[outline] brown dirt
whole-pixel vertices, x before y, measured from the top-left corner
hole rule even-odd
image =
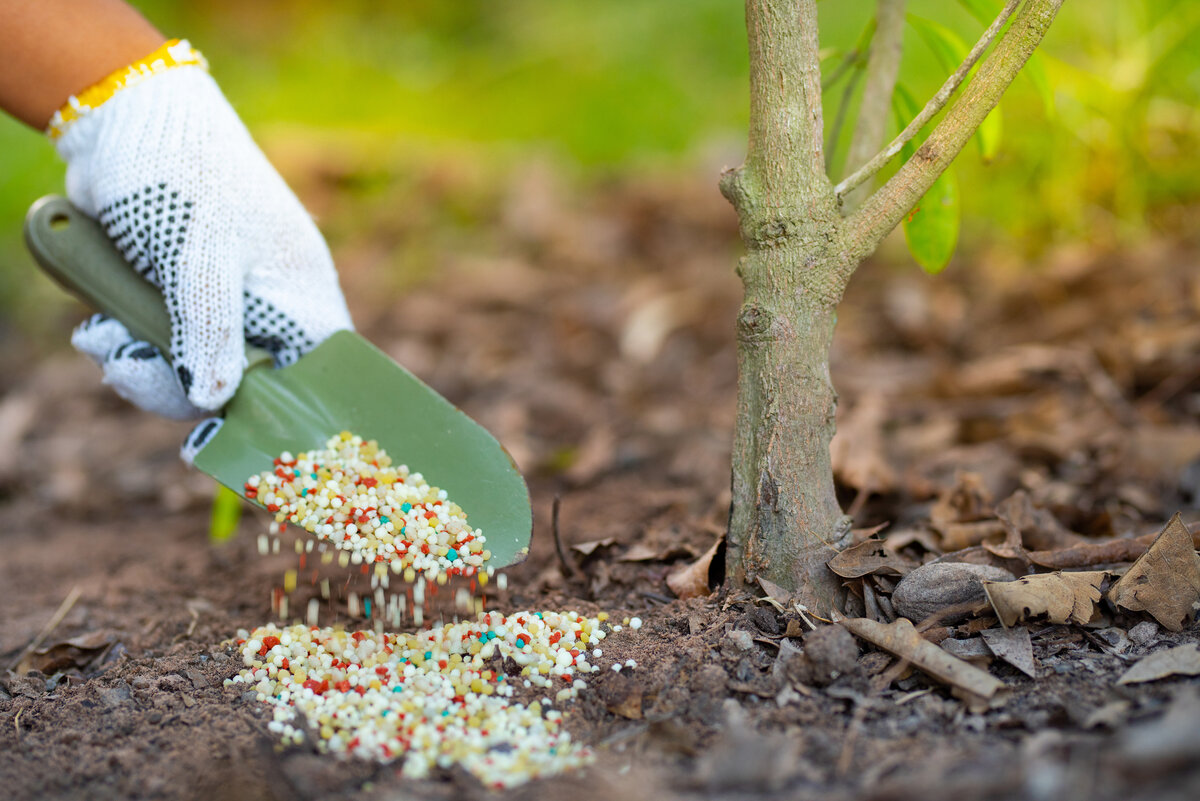
[[[511,606],[641,614],[647,625],[606,639],[604,662],[635,658],[638,668],[598,673],[569,714],[573,733],[599,750],[596,767],[496,795],[455,770],[425,783],[401,780],[393,767],[335,761],[306,748],[279,749],[267,731],[268,709],[221,684],[239,668],[221,644],[238,629],[266,622],[271,593],[289,557],[259,557],[254,542],[265,521],[251,514],[232,543],[218,548],[206,543],[209,482],[180,466],[174,454],[186,428],[137,413],[98,385],[95,368],[67,352],[33,361],[20,341],[3,344],[0,411],[1,667],[15,660],[74,586],[81,596],[47,643],[93,635],[51,667],[0,679],[0,785],[11,799],[690,798],[1196,798],[1200,780],[1200,680],[1180,678],[1122,688],[1114,680],[1136,657],[1165,645],[1200,640],[1195,629],[1128,640],[1127,630],[1142,618],[1107,615],[1099,625],[1033,627],[1041,678],[1034,680],[997,661],[989,669],[1014,688],[1004,705],[977,714],[916,672],[878,691],[869,680],[890,661],[862,646],[855,666],[826,687],[789,683],[773,665],[796,615],[722,593],[685,602],[673,599],[664,576],[706,551],[725,525],[735,368],[731,326],[738,302],[735,223],[708,180],[657,178],[565,192],[540,168],[483,191],[449,167],[432,168],[363,209],[351,163],[342,172],[300,179],[307,202],[323,211],[361,330],[499,435],[529,474],[537,521],[532,557],[512,573]],[[1179,508],[1194,522],[1200,451],[1200,275],[1191,246],[1146,245],[1118,255],[1057,251],[1037,265],[1014,264],[998,251],[964,259],[941,279],[876,262],[856,280],[842,316],[834,368],[849,446],[838,464],[848,506],[857,498],[858,524],[921,534],[931,547],[931,507],[970,469],[996,501],[1021,487],[1069,529],[1095,537],[1146,533]],[[425,235],[435,277],[404,289],[382,280],[398,243]],[[551,534],[550,511],[554,496],[562,497],[559,527],[569,565],[560,564]]]

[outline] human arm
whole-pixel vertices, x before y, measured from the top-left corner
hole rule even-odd
[[[161,46],[167,39],[138,12],[122,0],[0,0],[0,108],[39,131],[45,128],[54,112],[71,96]]]

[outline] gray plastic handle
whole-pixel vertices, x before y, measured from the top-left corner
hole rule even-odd
[[[125,260],[98,224],[74,207],[67,199],[57,196],[46,196],[36,201],[27,214],[24,227],[26,245],[42,269],[59,284],[94,309],[120,320],[136,338],[148,342],[168,357],[172,325],[160,290],[139,275]],[[271,364],[274,358],[264,350],[248,346],[246,353],[248,365]]]

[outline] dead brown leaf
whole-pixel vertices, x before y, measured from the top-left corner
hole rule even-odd
[[[941,550],[951,552],[960,550],[1004,537],[1006,529],[1003,523],[998,520],[985,520],[972,522],[955,522],[945,523],[940,530],[941,536]]]
[[[1132,665],[1116,682],[1121,685],[1153,681],[1173,675],[1200,676],[1200,644],[1190,643],[1150,654]]]
[[[769,580],[759,576],[757,580],[760,586],[766,594],[766,598],[773,599],[785,607],[792,594],[787,590],[781,586]]]
[[[590,556],[598,550],[602,548],[610,547],[616,544],[615,538],[609,537],[601,539],[570,545],[571,549],[585,556]]]
[[[1103,571],[1063,572],[1025,576],[1013,582],[984,582],[984,589],[991,604],[1004,627],[1011,627],[1018,622],[1045,617],[1049,622],[1062,624],[1069,622],[1087,624],[1096,614],[1096,603],[1101,597],[1100,586],[1107,574]]]
[[[721,537],[706,552],[693,562],[667,576],[666,581],[667,585],[676,596],[683,599],[705,596],[711,592],[710,573],[712,562],[724,540]]]
[[[1068,547],[1086,542],[1084,538],[1068,530],[1046,509],[1034,507],[1028,493],[1023,490],[1019,490],[996,506],[996,515],[1018,532],[1021,545],[1026,548],[1038,550],[1049,550]]]
[[[989,701],[997,698],[1006,685],[991,675],[953,656],[922,637],[909,620],[901,618],[890,624],[883,624],[863,618],[840,619],[838,622],[854,634],[912,664],[934,678],[952,687],[973,707],[987,706]]]
[[[885,574],[899,576],[904,576],[915,567],[911,561],[895,553],[884,541],[877,539],[868,539],[837,554],[827,564],[832,571],[843,578],[858,578],[870,574]]]
[[[1027,556],[1032,563],[1042,567],[1058,570],[1086,567],[1097,565],[1133,561],[1146,552],[1155,535],[1150,535],[1145,537],[1119,539],[1093,543],[1083,543],[1061,549],[1028,551]]]
[[[1193,539],[1178,512],[1150,546],[1108,593],[1109,600],[1117,606],[1133,611],[1144,611],[1151,615],[1168,630],[1180,631],[1194,618],[1200,602],[1200,559],[1193,546]]]
[[[67,669],[84,669],[102,655],[103,651],[116,640],[115,634],[109,631],[94,631],[73,638],[61,640],[34,650],[23,659],[17,670],[22,673],[30,669],[36,669],[48,674]]]
[[[660,559],[662,555],[658,549],[644,542],[635,542],[619,557],[617,561],[626,562],[637,562],[652,561]]]
[[[995,628],[982,631],[981,635],[988,648],[998,657],[1032,678],[1037,678],[1031,640],[1028,630],[1022,626],[1013,628]]]
[[[887,458],[884,445],[883,427],[887,420],[886,396],[879,392],[870,392],[863,395],[857,403],[846,411],[838,421],[836,434],[830,445],[830,453],[835,475],[846,485],[866,492],[885,492],[895,487],[896,475]]]
[[[991,495],[980,476],[972,472],[959,472],[956,477],[955,486],[948,492],[941,494],[930,511],[930,526],[942,536],[944,551],[958,550],[977,543],[987,536],[1004,533],[1002,526],[992,520]],[[975,527],[961,528],[962,524],[972,524],[986,522],[989,528],[979,530],[977,539]]]

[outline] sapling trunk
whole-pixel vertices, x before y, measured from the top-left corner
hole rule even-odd
[[[1064,0],[1026,0],[1014,17],[1017,0],[1010,1],[956,74],[922,112],[928,120],[941,109],[1011,16],[1009,29],[916,154],[881,188],[848,217],[843,217],[842,198],[880,169],[901,146],[895,141],[835,190],[825,173],[816,0],[746,0],[751,86],[749,145],[745,164],[724,174],[720,189],[736,209],[747,253],[738,268],[746,292],[737,322],[738,402],[733,454],[733,489],[727,553],[728,578],[735,587],[752,590],[761,578],[782,586],[812,611],[824,616],[834,608],[839,584],[826,566],[850,528],[836,498],[829,448],[835,429],[836,395],[830,378],[829,359],[838,303],[855,268],[908,213],[961,150],[1033,52]],[[897,58],[873,59],[883,74],[874,82],[885,87],[893,83]],[[904,6],[897,0],[880,0],[893,18]],[[864,111],[869,118],[880,118],[879,108]],[[918,126],[901,134],[907,142]]]

